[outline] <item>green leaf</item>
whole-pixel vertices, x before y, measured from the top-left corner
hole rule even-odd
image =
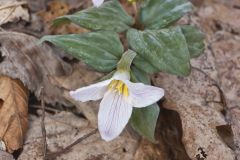
[[[187,0],[144,0],[141,6],[140,13],[140,20],[144,25],[146,29],[160,29],[170,25],[180,19],[183,15],[192,10],[192,6],[190,2]]]
[[[155,103],[155,104],[142,108],[134,108],[133,111],[130,122],[134,130],[142,136],[146,138],[152,142],[156,142],[154,134],[160,110],[159,106]],[[150,79],[148,75],[145,73],[141,71],[136,68],[133,68],[132,71],[132,80],[148,84],[150,83]]]
[[[42,41],[48,41],[54,44],[54,45],[63,49],[68,53],[77,58],[82,60],[87,64],[96,70],[102,72],[108,72],[113,70],[116,66],[124,50],[118,35],[117,33],[110,31],[101,31],[97,32],[94,32],[77,34],[63,35],[44,36],[41,40]]]
[[[136,67],[141,70],[142,70],[147,73],[154,73],[159,72],[159,69],[152,65],[152,64],[145,60],[140,56],[136,56],[136,57],[133,62]]]
[[[82,27],[92,30],[109,30],[119,32],[121,32],[129,28],[133,23],[133,18],[127,14],[125,10],[123,9],[121,5],[117,0],[112,0],[114,1],[109,1],[104,3],[99,7],[98,8],[94,7],[92,7],[88,9],[80,11],[72,15],[67,15],[57,18],[53,23],[54,25],[58,25],[70,21]]]
[[[141,82],[145,84],[150,84],[151,82],[150,83],[150,78],[148,74],[147,73],[142,71],[136,67],[134,66],[132,66],[131,69],[131,81],[136,82]]]
[[[187,76],[190,72],[190,57],[186,40],[182,31],[180,27],[173,27],[173,28],[158,30],[152,30],[140,31],[133,29],[128,30],[127,35],[128,41],[131,47],[134,51],[138,53],[137,57],[135,58],[133,62],[136,67],[148,73],[153,73],[157,72],[162,71],[177,75],[183,76]]]
[[[197,57],[203,52],[204,48],[204,34],[197,28],[193,26],[181,26],[181,28],[187,42],[189,51],[191,58],[193,58]]]

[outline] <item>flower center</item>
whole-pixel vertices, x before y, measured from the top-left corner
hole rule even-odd
[[[120,80],[112,80],[108,86],[108,89],[111,90],[118,92],[118,93],[123,95],[127,97],[129,94],[128,88],[126,84]]]

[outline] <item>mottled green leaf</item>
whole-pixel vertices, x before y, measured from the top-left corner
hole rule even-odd
[[[113,70],[116,66],[121,56],[124,51],[121,42],[117,33],[110,31],[100,31],[98,32],[94,32],[77,34],[63,35],[44,36],[41,40],[42,41],[48,41],[59,47],[63,49],[68,53],[79,59],[83,60],[84,62],[93,68],[98,71],[104,72],[108,72]]]
[[[133,18],[127,14],[120,4],[117,0],[112,0],[114,1],[109,1],[104,3],[99,7],[98,8],[94,7],[88,8],[90,9],[83,10],[71,15],[66,15],[58,18],[54,21],[54,25],[58,25],[70,21],[82,27],[92,30],[109,30],[119,32],[123,31],[129,28],[133,23]]]
[[[173,27],[173,28],[157,30],[153,30],[139,31],[134,29],[130,29],[127,33],[128,43],[129,41],[130,46],[134,51],[138,53],[137,57],[135,58],[133,62],[136,67],[148,73],[152,73],[162,71],[177,75],[185,76],[190,73],[190,57],[186,40],[182,31],[180,27]]]
[[[191,58],[193,58],[197,57],[203,52],[204,48],[204,34],[197,28],[193,26],[181,26],[181,28],[187,42],[189,51]]]
[[[192,10],[192,6],[191,3],[187,0],[144,0],[141,6],[140,13],[140,20],[144,25],[146,29],[160,29],[165,27],[175,22],[183,16],[183,15]]]
[[[132,66],[131,69],[131,81],[136,82],[141,82],[145,84],[149,84],[151,83],[150,80],[150,76],[145,72],[144,72],[136,67],[134,66]]]
[[[157,68],[146,60],[144,60],[142,56],[136,56],[136,59],[135,57],[133,64],[134,62],[134,64],[138,69],[142,70],[147,73],[154,73],[159,72],[159,69]]]
[[[160,110],[159,106],[156,103],[152,105],[142,108],[134,108],[133,111],[131,118],[131,125],[135,131],[141,135],[142,136],[153,142],[156,142],[154,134],[155,132],[156,125]],[[132,81],[141,82],[146,84],[150,84],[150,80],[149,76],[145,73],[136,68],[133,67],[131,77],[132,77]]]

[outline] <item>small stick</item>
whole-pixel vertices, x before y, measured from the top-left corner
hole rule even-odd
[[[41,94],[41,104],[42,110],[41,125],[42,134],[43,138],[42,136],[43,140],[43,160],[47,159],[46,158],[47,146],[46,135],[45,120],[45,104],[44,100],[43,87],[42,87],[40,92]]]
[[[44,109],[45,107],[45,111],[54,112],[54,114],[61,112],[61,110],[59,110],[52,108],[48,107],[45,105]],[[31,108],[38,109],[42,109],[42,106],[34,105],[30,105],[29,107]]]
[[[54,153],[48,154],[47,156],[47,160],[52,160],[56,158],[58,156],[64,153],[65,153],[71,149],[71,148],[85,139],[95,134],[95,132],[96,134],[98,130],[96,129],[94,129],[94,130],[87,134],[82,137],[81,137],[74,142],[63,149]]]

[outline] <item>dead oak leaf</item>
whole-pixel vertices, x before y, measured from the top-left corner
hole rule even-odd
[[[233,150],[226,145],[219,135],[216,128],[217,126],[226,125],[227,123],[224,117],[220,111],[223,110],[223,106],[219,104],[221,100],[219,91],[214,82],[207,76],[203,73],[193,68],[192,73],[189,77],[185,78],[178,77],[165,74],[158,74],[153,83],[164,88],[166,92],[165,99],[166,97],[166,102],[162,105],[166,108],[177,111],[179,114],[181,119],[183,134],[182,140],[185,147],[187,153],[191,159],[197,159],[200,157],[205,156],[205,159],[217,160],[222,159],[234,160],[235,156]],[[204,155],[201,155],[201,152],[204,152]]]
[[[239,55],[240,49],[239,44],[240,40],[239,31],[240,33],[239,20],[240,12],[238,8],[239,4],[240,4],[238,0],[228,1],[221,0],[217,1],[211,1],[207,0],[209,1],[204,1],[204,5],[199,9],[198,13],[199,25],[209,38],[206,41],[209,46],[204,55],[194,61],[194,66],[196,66],[213,78],[219,86],[221,88],[223,97],[226,115],[225,116],[226,119],[231,126],[233,134],[233,138],[235,143],[232,144],[238,160],[240,157],[240,104],[240,53]]]
[[[1,0],[0,3],[0,16],[1,14],[0,21],[0,25],[4,24],[8,22],[12,22],[17,20],[22,19],[26,21],[29,21],[29,17],[28,10],[26,9],[21,6],[28,3],[26,1],[8,0]]]
[[[0,124],[0,139],[1,139],[5,142],[8,152],[12,152],[22,147],[23,143],[24,136],[26,132],[28,125],[28,92],[26,88],[24,86],[19,80],[15,80],[11,78],[5,76],[1,76],[0,79],[0,97],[1,101],[0,108],[0,115],[1,119]]]

